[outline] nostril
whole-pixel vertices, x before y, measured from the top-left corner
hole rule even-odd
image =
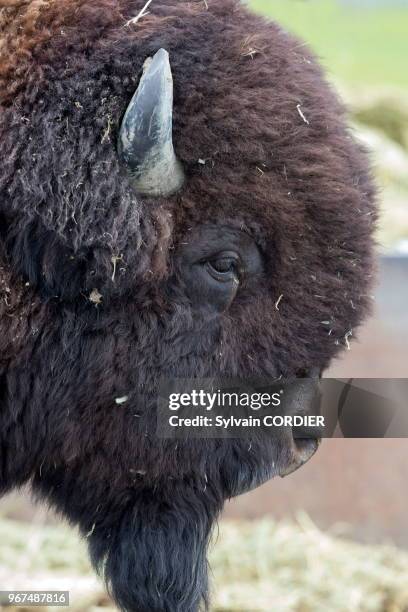
[[[307,378],[308,376],[308,370],[305,368],[300,368],[296,370],[295,374],[296,378]]]
[[[307,368],[301,368],[297,369],[295,374],[296,378],[307,378],[311,379],[318,380],[321,376],[322,371],[321,368],[316,366],[317,367]]]

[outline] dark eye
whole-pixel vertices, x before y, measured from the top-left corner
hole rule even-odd
[[[216,281],[227,282],[232,280],[238,283],[239,282],[240,264],[239,256],[235,253],[229,253],[221,253],[215,257],[210,259],[205,262],[207,270]]]

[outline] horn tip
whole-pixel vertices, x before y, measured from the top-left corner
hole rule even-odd
[[[169,54],[167,50],[161,47],[154,55],[151,59],[151,61],[149,65],[149,69],[153,71],[154,70],[160,67],[167,69],[171,68],[170,67]]]

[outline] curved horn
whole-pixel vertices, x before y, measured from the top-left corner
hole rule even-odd
[[[136,189],[139,193],[154,196],[165,196],[174,193],[180,189],[184,181],[184,172],[181,164],[177,159],[174,151],[172,139],[173,82],[168,53],[165,49],[160,49],[152,58],[148,58],[144,65],[144,71],[136,91],[126,111],[120,129],[118,141],[118,151],[120,159],[124,162],[130,173]]]

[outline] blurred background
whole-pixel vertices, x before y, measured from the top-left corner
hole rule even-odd
[[[283,480],[269,482],[253,492],[230,502],[220,523],[211,557],[213,580],[213,612],[287,612],[323,612],[339,611],[408,612],[408,440],[325,440],[316,456],[300,471]],[[279,21],[283,27],[303,37],[318,55],[332,81],[345,100],[355,133],[370,149],[380,189],[381,219],[378,231],[379,282],[374,297],[374,315],[358,334],[358,339],[326,375],[331,377],[408,378],[408,0],[253,0],[247,3],[256,11]],[[32,506],[27,493],[22,492],[0,500],[0,588],[70,589],[72,611],[115,610],[91,571],[85,553],[85,546],[74,531],[61,524],[45,508]]]

